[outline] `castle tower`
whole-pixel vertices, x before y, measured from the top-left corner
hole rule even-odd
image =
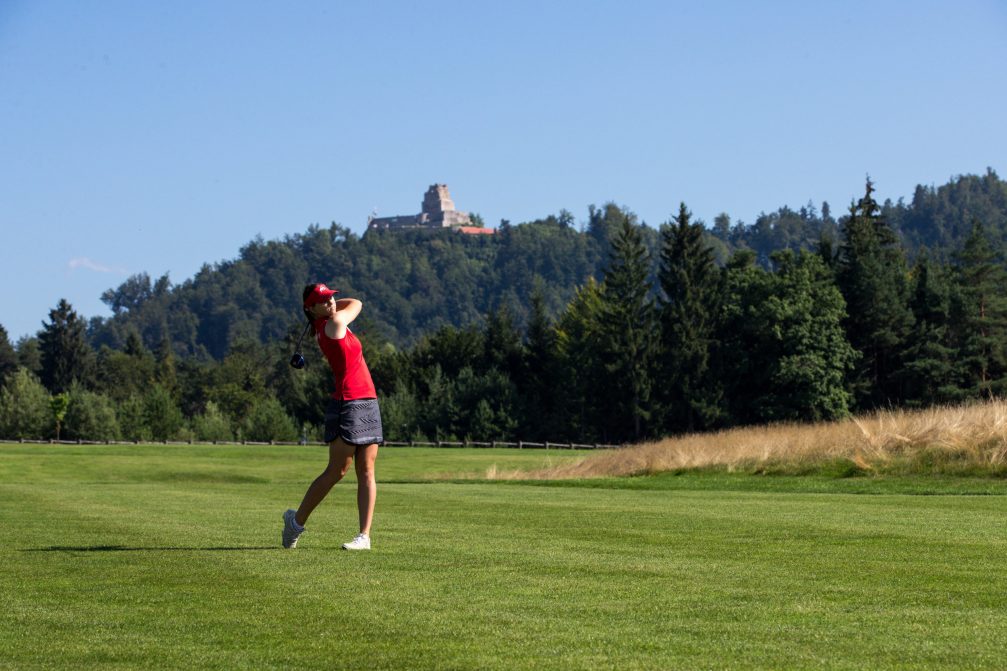
[[[446,184],[435,184],[430,186],[424,196],[418,221],[419,225],[436,227],[467,226],[471,224],[469,213],[456,210]]]
[[[425,194],[421,208],[421,212],[432,215],[455,210],[455,206],[449,195],[447,184],[436,184],[430,186]]]
[[[431,229],[449,227],[467,234],[484,233],[494,233],[493,229],[473,227],[469,213],[456,210],[446,184],[435,184],[430,186],[424,195],[421,207],[421,212],[417,215],[403,215],[369,219],[368,229],[397,229],[426,228]]]

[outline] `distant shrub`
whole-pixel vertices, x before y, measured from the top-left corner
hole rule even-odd
[[[143,417],[152,439],[157,440],[168,440],[177,439],[180,431],[184,426],[185,422],[181,411],[169,391],[160,385],[154,385],[145,395],[143,399]]]
[[[196,437],[194,429],[187,422],[175,433],[175,440],[183,442],[196,442]]]
[[[257,441],[296,441],[299,437],[295,424],[287,414],[282,405],[276,398],[271,397],[256,402],[243,424],[243,436],[246,440]]]
[[[195,440],[208,442],[217,441],[230,441],[234,439],[230,426],[230,420],[219,408],[215,402],[211,401],[207,403],[205,411],[201,414],[194,417],[192,421],[192,428]]]
[[[126,440],[143,442],[151,440],[151,433],[146,421],[143,397],[133,395],[121,402],[116,410],[122,438]]]
[[[63,422],[64,437],[71,440],[119,440],[121,434],[114,406],[106,396],[85,390],[75,385],[69,392],[69,402]]]
[[[401,388],[388,396],[380,395],[380,405],[383,429],[385,433],[385,437],[391,440],[401,441],[413,439],[417,436],[423,436],[420,427],[421,405],[413,392],[406,388]]]
[[[20,368],[9,376],[0,392],[0,437],[18,439],[42,439],[51,435],[54,427],[49,394],[36,376],[24,368]]]
[[[305,439],[307,443],[324,443],[324,423],[315,425],[307,424],[304,425],[302,430],[303,432],[302,437]]]

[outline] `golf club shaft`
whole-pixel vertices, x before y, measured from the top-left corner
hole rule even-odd
[[[302,342],[304,337],[307,333],[309,328],[311,327],[310,321],[305,327],[300,336],[296,345],[295,352],[300,352]]]

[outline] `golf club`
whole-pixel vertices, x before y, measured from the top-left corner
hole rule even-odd
[[[299,337],[295,351],[289,362],[292,367],[299,370],[304,368],[305,364],[305,360],[300,351],[303,339],[311,325],[309,321]]]

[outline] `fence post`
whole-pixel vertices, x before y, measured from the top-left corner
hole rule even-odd
[[[519,449],[523,449],[523,442],[524,441],[518,440],[517,444],[518,448]]]

